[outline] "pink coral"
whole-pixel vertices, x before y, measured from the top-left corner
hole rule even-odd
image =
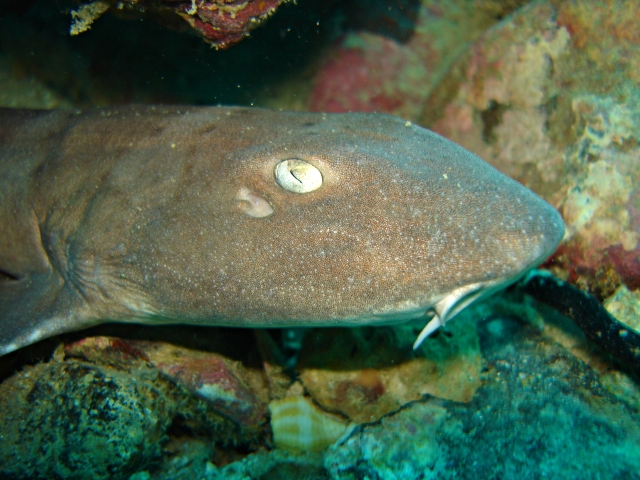
[[[408,48],[392,39],[367,33],[350,34],[338,44],[317,75],[314,89],[309,100],[309,107],[311,111],[342,112],[352,111],[393,113],[406,118],[415,118],[419,112],[420,104],[424,96],[424,89],[423,85],[426,71],[419,57]]]

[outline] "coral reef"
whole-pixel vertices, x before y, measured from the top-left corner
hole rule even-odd
[[[221,329],[112,327],[108,330],[70,335],[50,360],[46,353],[59,338],[0,359],[3,381],[0,385],[0,474],[16,478],[86,477],[148,479],[355,478],[573,478],[576,471],[586,478],[640,478],[640,387],[632,367],[616,361],[586,338],[576,324],[515,289],[476,306],[462,314],[413,352],[410,345],[425,321],[391,327],[310,330],[304,338],[296,367],[285,368],[271,334]],[[297,28],[295,21],[272,19],[273,36],[220,53],[202,46],[202,41],[143,24],[135,26],[103,17],[74,42],[96,41],[103,49],[68,44],[47,30],[53,7],[35,1],[36,22],[20,24],[8,9],[0,31],[0,98],[6,105],[43,107],[139,101],[264,104],[331,111],[360,110],[394,113],[435,130],[466,147],[558,206],[568,226],[564,245],[545,266],[569,282],[597,295],[613,315],[638,331],[640,275],[640,92],[640,3],[630,0],[519,1],[477,0],[398,2],[396,12],[364,0],[345,3],[338,19],[314,9]],[[278,2],[201,2],[175,2],[161,14],[158,2],[128,1],[120,13],[138,13],[136,4],[171,27],[184,25],[223,48],[239,40]],[[334,412],[358,425],[340,442],[320,452],[290,452],[269,423],[269,407],[292,394],[319,415]],[[99,30],[108,23],[134,47],[120,58],[120,44]],[[286,48],[310,44],[324,53],[309,62]],[[87,23],[99,15],[99,4],[82,16]],[[313,44],[314,38],[333,39],[329,45]]]
[[[314,87],[308,98],[308,108],[313,111],[341,112],[352,111],[372,111],[395,114],[412,121],[419,120],[423,106],[432,88],[438,83],[453,61],[462,53],[469,43],[479,37],[487,27],[525,1],[502,2],[491,0],[458,0],[449,2],[423,1],[419,6],[408,2],[393,2],[393,5],[384,4],[384,8],[373,8],[366,0],[356,1],[352,11],[362,12],[352,24],[353,29],[325,50],[322,62],[314,78]]]
[[[278,6],[286,0],[226,0],[200,1],[192,0],[190,4],[182,4],[176,11],[206,41],[216,48],[226,48],[238,42],[248,35],[250,31],[256,27],[276,10]]]
[[[267,366],[262,372],[250,358],[232,362],[234,349],[223,349],[224,344],[250,345],[251,331],[195,330],[182,326],[173,336],[174,344],[132,338],[88,337],[57,350],[53,360],[15,374],[0,385],[3,416],[2,474],[25,471],[35,478],[50,476],[71,466],[79,472],[98,477],[108,468],[121,477],[136,472],[134,479],[228,478],[298,478],[302,475],[331,479],[372,478],[474,478],[478,471],[484,477],[513,478],[518,471],[564,478],[581,465],[590,473],[605,472],[631,479],[638,468],[640,387],[587,340],[571,320],[536,304],[517,290],[468,309],[411,355],[411,342],[421,324],[373,328],[312,330],[305,338],[295,386],[283,391],[281,371]],[[308,410],[276,413],[273,406],[302,402],[321,418],[326,414],[301,396],[306,391],[323,409],[341,412],[360,424],[351,432],[338,420],[344,442],[330,446],[324,454],[288,454],[273,426],[274,446],[254,415],[271,398],[272,421],[294,422]],[[71,464],[57,453],[80,442],[87,446],[123,436],[108,448],[119,448],[107,457],[89,453]],[[48,442],[43,456],[29,439],[35,432],[67,443]],[[128,337],[149,336],[149,329],[115,326],[128,332]],[[259,445],[273,448],[248,454]],[[262,352],[268,351],[270,341],[262,340]],[[247,396],[257,402],[247,411]],[[118,422],[110,422],[117,404]],[[205,396],[197,392],[207,385]],[[159,458],[159,445],[166,454]],[[132,448],[142,453],[130,456]],[[68,428],[72,416],[74,429]]]
[[[331,59],[316,76],[314,90],[310,98],[309,109],[313,111],[340,112],[356,111],[371,112],[392,112],[404,118],[415,118],[419,114],[424,95],[422,86],[427,76],[427,72],[420,57],[408,48],[393,39],[367,33],[354,34],[348,35],[333,54]]]
[[[640,52],[635,36],[639,11],[637,3],[620,0],[612,2],[534,2],[485,33],[454,65],[425,103],[421,123],[458,142],[534,190],[559,208],[567,225],[567,237],[551,264],[558,275],[602,298],[609,297],[621,283],[633,290],[640,286],[640,269],[638,240],[640,233],[637,199],[640,123],[640,98],[634,66]],[[593,25],[604,25],[596,35]]]
[[[447,421],[447,409],[435,402],[416,402],[394,415],[383,418],[379,423],[365,426],[361,431],[351,436],[344,444],[330,448],[324,460],[324,465],[331,479],[381,478],[393,480],[427,478],[442,478],[446,470],[446,459],[443,454],[445,449],[438,436],[443,423]]]
[[[73,21],[70,30],[70,35],[77,35],[91,28],[91,24],[105,12],[109,9],[109,4],[99,0],[91,3],[82,5],[76,10],[72,10],[71,13]]]
[[[64,99],[56,92],[35,78],[23,79],[16,79],[11,73],[10,63],[5,55],[0,55],[0,106],[14,108],[43,108],[47,109],[56,108],[70,108],[72,105],[69,101]]]
[[[264,416],[267,399],[266,392],[262,386],[263,381],[239,363],[217,353],[200,351],[161,342],[129,340],[107,337],[89,337],[66,346],[65,351],[68,356],[92,361],[100,365],[107,365],[129,371],[141,364],[151,368],[205,402],[208,409],[223,420],[216,428],[219,432],[216,438],[225,443],[250,443],[251,439],[259,435],[261,425],[265,420]],[[182,412],[186,417],[190,416]]]
[[[630,291],[625,285],[621,285],[604,303],[604,307],[617,319],[624,324],[633,329],[640,335],[640,291]]]
[[[191,442],[176,450],[170,444],[166,447],[176,452],[172,460],[164,460],[161,465],[135,474],[134,479],[203,478],[209,479],[284,478],[352,479],[361,478],[417,479],[422,478],[538,478],[542,475],[567,479],[578,469],[595,478],[637,478],[638,464],[640,389],[635,381],[608,362],[570,320],[539,306],[516,291],[474,307],[461,315],[469,316],[461,324],[474,330],[484,366],[480,375],[481,383],[472,398],[464,402],[424,395],[393,410],[375,421],[362,423],[340,443],[331,446],[323,453],[291,453],[282,448],[258,451],[228,464],[204,445]],[[330,348],[324,350],[326,364],[330,364],[335,351]],[[370,339],[370,329],[363,329],[357,336]],[[393,328],[387,334],[403,336]],[[326,389],[336,388],[336,384],[325,384]],[[446,337],[444,329],[437,335]]]
[[[174,1],[170,0],[98,0],[83,5],[72,11],[73,21],[70,30],[70,35],[77,35],[89,29],[92,23],[110,8],[117,13],[124,13],[129,16],[133,13],[140,15],[149,15],[157,20],[170,26],[176,26],[175,15],[185,20],[192,30],[217,49],[227,48],[239,42],[268,17],[286,0],[193,0]]]

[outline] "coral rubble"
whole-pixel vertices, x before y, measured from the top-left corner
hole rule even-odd
[[[72,12],[73,21],[70,30],[71,35],[76,35],[89,29],[93,22],[110,8],[116,13],[122,12],[129,16],[134,13],[138,15],[149,15],[157,20],[170,26],[176,26],[176,16],[184,19],[192,30],[217,49],[224,49],[239,42],[287,0],[189,0],[178,1],[166,0],[98,0],[81,6]]]

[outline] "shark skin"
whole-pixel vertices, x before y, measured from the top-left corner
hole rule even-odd
[[[384,325],[434,315],[415,345],[473,301],[509,285],[548,257],[563,237],[564,223],[554,208],[525,187],[502,174],[476,156],[432,132],[393,116],[374,114],[330,114],[279,112],[254,108],[134,106],[87,111],[49,111],[0,109],[0,356],[44,338],[109,321],[154,324],[189,324],[260,328],[264,327]]]

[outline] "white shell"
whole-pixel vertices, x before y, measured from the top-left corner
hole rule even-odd
[[[277,183],[286,190],[296,193],[307,193],[317,189],[323,184],[323,178],[319,169],[310,163],[303,160],[295,159],[288,159],[280,162],[276,165],[274,173]]]
[[[270,402],[269,407],[271,414],[271,424],[274,442],[276,447],[294,451],[321,451],[337,441],[347,437],[355,426],[339,418],[321,410],[307,398],[300,396],[292,396]]]

